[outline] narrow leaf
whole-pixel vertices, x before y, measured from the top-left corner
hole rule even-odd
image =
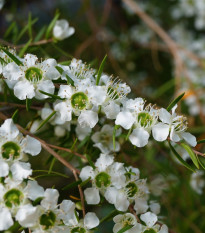
[[[67,190],[71,188],[77,187],[77,186],[83,181],[79,180],[74,182],[70,184],[69,184],[62,188],[62,190]]]
[[[186,145],[188,144],[182,143],[181,142],[181,146],[187,151],[195,166],[199,169],[199,164],[197,158],[195,154],[190,147],[191,146]]]
[[[90,177],[84,181],[80,184],[81,187],[85,186],[91,179],[91,177]]]
[[[31,40],[32,42],[32,17],[31,12],[29,12],[28,21],[28,31],[29,37]]]
[[[87,158],[88,162],[93,169],[95,169],[95,166],[90,157],[88,154],[85,154],[86,158]]]
[[[113,147],[115,151],[115,145],[116,147],[115,143],[116,131],[116,130],[120,128],[120,126],[119,125],[115,125],[114,129],[113,130]]]
[[[6,49],[5,48],[1,48],[1,50],[3,50],[12,60],[13,61],[18,65],[23,65],[23,63],[15,56]]]
[[[32,41],[32,39],[30,39],[20,51],[18,55],[20,56],[18,57],[23,57],[23,56],[30,45]]]
[[[97,74],[96,85],[99,85],[100,79],[104,68],[105,62],[107,58],[107,56],[106,54],[102,61]]]
[[[114,217],[121,212],[115,209],[106,216],[100,220],[100,223],[104,222],[108,220],[113,219],[113,217]]]
[[[30,107],[32,103],[32,99],[30,99],[26,98],[26,110],[29,111],[30,109]]]
[[[15,122],[15,120],[18,114],[19,110],[20,109],[16,109],[12,116],[13,121]]]
[[[55,115],[56,111],[54,111],[41,123],[37,129],[37,131],[45,125],[51,118]]]
[[[42,37],[45,32],[46,28],[46,26],[42,27],[36,36],[33,41],[36,42],[38,42]]]
[[[185,92],[183,93],[176,98],[171,102],[167,108],[167,111],[169,111],[182,99],[185,94]]]
[[[41,90],[39,90],[39,92],[52,98],[57,99],[63,100],[64,99],[56,95],[45,92]]]
[[[205,143],[205,139],[201,139],[203,140],[200,140],[196,143],[199,144]]]
[[[195,172],[194,168],[192,168],[189,164],[185,162],[182,158],[177,152],[171,144],[169,140],[169,145],[171,150],[178,160],[187,168],[193,172]]]
[[[46,36],[45,34],[46,39],[48,39],[54,26],[60,15],[58,12],[50,23],[46,31]]]
[[[205,170],[205,164],[201,161],[197,155],[196,156],[198,161],[201,167]]]
[[[118,233],[122,233],[132,228],[133,226],[134,225],[129,225],[122,228],[122,229],[117,232]]]

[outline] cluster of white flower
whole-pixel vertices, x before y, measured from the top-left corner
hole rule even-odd
[[[18,65],[10,60],[9,61],[4,59],[5,56],[3,52],[2,61],[8,64],[2,65],[2,73],[7,83],[14,91],[14,95],[21,100],[34,98],[43,99],[50,97],[54,94],[55,88],[53,81],[58,79],[67,80],[69,84],[61,84],[57,96],[58,99],[53,103],[53,109],[56,113],[53,121],[58,125],[68,126],[77,116],[77,122],[80,128],[87,128],[86,132],[90,134],[90,129],[94,128],[98,122],[100,114],[104,114],[107,119],[115,120],[115,124],[129,131],[129,139],[134,146],[143,147],[147,144],[151,131],[155,140],[160,141],[166,140],[169,134],[172,141],[177,142],[183,139],[192,146],[196,146],[196,140],[194,136],[186,132],[187,126],[186,118],[182,116],[178,116],[175,112],[176,106],[172,109],[172,115],[164,109],[157,109],[149,104],[145,106],[145,100],[141,98],[131,99],[127,99],[126,95],[130,92],[130,88],[124,83],[105,74],[101,75],[99,83],[96,83],[96,71],[91,69],[80,60],[72,59],[70,66],[63,66],[59,64],[53,59],[48,59],[39,63],[35,55],[27,54],[24,59],[18,61],[22,63]],[[102,148],[102,144],[98,143],[99,134],[95,134],[92,138],[96,146],[104,152]],[[47,110],[42,111],[42,118],[45,118],[51,110],[48,106]],[[113,149],[111,144],[106,152],[118,150],[119,146]],[[109,134],[107,129],[103,128],[101,132],[105,131]]]
[[[11,119],[7,119],[0,128],[0,157],[0,177],[1,181],[0,186],[0,231],[7,230],[14,224],[14,220],[18,222],[23,228],[30,228],[32,232],[36,233],[49,232],[87,232],[87,230],[94,228],[99,224],[99,220],[95,214],[90,212],[86,214],[84,220],[79,220],[78,214],[75,209],[75,204],[69,200],[63,200],[61,204],[58,204],[59,191],[55,189],[47,189],[44,191],[43,187],[39,186],[36,181],[31,178],[32,171],[30,163],[26,162],[27,158],[27,153],[35,156],[39,154],[41,150],[41,145],[39,141],[29,136],[23,137]]]

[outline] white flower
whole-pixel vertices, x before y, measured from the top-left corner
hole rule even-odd
[[[88,179],[90,177],[92,181],[92,187],[90,188],[85,189],[84,194],[85,194],[85,198],[88,204],[98,204],[100,201],[100,197],[99,193],[103,194],[105,193],[107,188],[111,186],[116,186],[114,187],[120,188],[124,185],[125,181],[125,175],[124,177],[125,170],[122,163],[115,163],[113,157],[109,155],[101,154],[101,155],[98,159],[95,164],[95,169],[89,166],[84,167],[81,171],[80,176],[80,177],[83,181]]]
[[[137,146],[138,147],[143,147],[148,144],[148,140],[150,136],[150,132],[157,122],[158,116],[158,111],[154,109],[150,104],[145,107],[144,108],[145,102],[142,98],[137,98],[133,100],[131,100],[131,99],[124,102],[124,107],[122,111],[118,114],[116,119],[115,124],[122,126],[125,129],[133,129],[129,137],[129,139],[133,145]]]
[[[63,40],[68,37],[69,37],[74,34],[75,30],[73,27],[70,27],[68,21],[64,19],[60,19],[62,20],[57,20],[54,26],[53,31],[53,35],[55,39],[59,40]]]
[[[83,60],[78,60],[74,58],[73,58],[70,65],[69,66],[65,66],[59,65],[64,71],[61,78],[64,80],[67,80],[68,76],[70,79],[74,81],[75,86],[78,85],[83,84],[81,85],[91,86],[96,84],[95,77],[94,79],[95,70],[89,68],[86,64],[81,61]]]
[[[163,224],[161,227],[158,223],[157,225],[157,222],[158,218],[157,217],[154,213],[148,212],[146,213],[141,215],[140,218],[146,225],[147,226],[143,226],[143,231],[138,232],[140,233],[141,232],[145,232],[151,230],[149,231],[153,230],[153,232],[158,233],[168,233],[168,229],[166,225]]]
[[[61,85],[59,91],[58,95],[62,98],[66,99],[62,101],[57,101],[54,106],[54,109],[58,112],[59,112],[61,120],[65,122],[66,121],[71,121],[72,119],[72,113],[73,113],[77,116],[79,116],[78,121],[81,127],[88,127],[92,128],[97,124],[98,120],[98,114],[96,111],[92,110],[93,105],[97,106],[96,103],[100,104],[104,101],[105,95],[101,94],[100,99],[97,95],[98,90],[99,92],[99,88],[96,88],[96,90],[81,85],[75,88],[71,86],[67,85]]]
[[[23,136],[13,122],[12,119],[8,119],[7,118],[0,128],[0,137],[1,135],[0,142],[0,150],[2,159],[9,161],[20,160],[24,157],[24,153],[28,153],[34,156],[40,153],[41,149],[41,145],[39,141],[29,136],[23,137]]]
[[[113,220],[115,223],[113,230],[114,233],[116,233],[125,227],[129,226],[133,226],[133,227],[126,231],[124,232],[129,233],[134,233],[140,231],[142,227],[141,226],[141,225],[137,223],[136,217],[133,214],[129,213],[125,213],[127,214],[122,214],[116,215],[113,219]]]
[[[114,127],[111,126],[107,124],[103,126],[100,131],[93,134],[91,138],[94,143],[95,143],[94,146],[100,149],[102,153],[107,154],[108,154],[111,152],[117,152],[120,150],[120,146],[119,142],[116,141],[115,144],[115,148],[114,150],[113,143],[113,131]],[[116,132],[116,137],[120,135],[121,133],[121,129],[118,129]]]
[[[39,63],[36,56],[31,54],[27,54],[23,61],[23,65],[18,66],[16,63],[12,62],[7,65],[3,68],[3,74],[5,78],[11,81],[17,81],[14,87],[14,92],[15,96],[21,100],[23,100],[27,98],[31,99],[35,97],[39,99],[44,99],[49,97],[39,92],[39,90],[52,94],[54,93],[55,86],[51,80],[57,80],[60,76],[59,72],[56,70],[57,62],[53,59],[48,59],[44,61]]]
[[[165,109],[164,108],[160,109],[159,113],[159,117],[162,122],[163,123],[159,123],[154,126],[152,131],[153,133],[153,137],[158,141],[162,141],[166,140],[170,132],[170,139],[175,142],[178,142],[183,139],[189,144],[194,147],[196,146],[197,142],[196,143],[196,139],[194,136],[187,132],[185,132],[187,128],[187,120],[186,118],[182,116],[178,116],[175,112],[177,105],[175,105],[172,109],[172,114],[171,114]]]
[[[83,220],[82,218],[79,222],[77,219],[78,218],[73,219],[69,224],[65,224],[70,228],[70,232],[80,232],[89,233],[90,231],[90,229],[92,229],[98,226],[100,222],[98,218],[95,213],[91,212],[88,212],[85,216]]]

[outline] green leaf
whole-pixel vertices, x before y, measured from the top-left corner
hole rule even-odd
[[[38,18],[33,19],[30,23],[30,26],[29,23],[24,27],[23,28],[18,35],[15,41],[15,44],[17,44],[17,43],[22,37],[26,32],[27,31],[29,30],[29,26],[30,27],[38,21]]]
[[[48,39],[54,26],[60,15],[58,11],[55,16],[51,22],[50,23],[46,31],[45,38]]]
[[[29,111],[30,109],[30,107],[32,103],[32,99],[30,99],[26,98],[26,110]]]
[[[112,218],[114,217],[121,212],[115,209],[106,216],[100,220],[100,223],[104,222],[110,219],[114,219]]]
[[[64,100],[64,98],[62,98],[56,95],[45,92],[41,90],[39,90],[39,92],[50,97],[55,99]]]
[[[104,68],[105,62],[107,58],[107,56],[106,54],[102,61],[97,74],[96,85],[99,85],[100,79]]]
[[[85,186],[91,179],[91,177],[90,177],[84,181],[80,184],[81,187]]]
[[[187,151],[195,166],[199,169],[199,164],[197,158],[195,154],[192,150],[191,147],[184,143],[181,143],[181,146]]]
[[[16,109],[12,116],[13,121],[15,122],[17,116],[19,111],[19,109]]]
[[[18,65],[23,65],[23,63],[16,57],[6,49],[5,48],[1,48],[1,50],[3,50],[12,60],[13,61]]]
[[[170,79],[170,80],[166,82],[158,88],[157,89],[153,94],[154,98],[158,98],[168,91],[168,90],[174,86],[175,79],[174,81],[174,79]]]
[[[40,30],[36,36],[33,41],[36,42],[38,42],[42,37],[45,32],[46,28],[46,26],[43,26]]]
[[[28,31],[29,37],[31,40],[32,42],[32,17],[31,12],[29,12],[28,21]]]
[[[199,144],[205,143],[205,139],[201,139],[203,140],[200,140],[196,143]]]
[[[64,71],[63,68],[59,67],[60,66],[55,66],[55,67],[61,75],[62,75]]]
[[[201,167],[205,170],[205,164],[201,161],[197,155],[196,156],[198,161]]]
[[[56,111],[54,111],[41,123],[37,129],[37,131],[45,125],[51,118],[55,115]]]
[[[183,93],[176,98],[171,102],[167,108],[167,111],[169,111],[182,99],[185,94],[185,92]]]
[[[193,172],[195,172],[195,169],[191,167],[188,163],[185,162],[182,158],[177,152],[171,144],[169,140],[169,145],[171,149],[171,150],[178,160],[187,168]]]
[[[50,172],[51,173],[55,175],[60,176],[61,176],[65,178],[69,178],[69,176],[65,175],[65,174],[53,171]],[[37,172],[49,173],[49,171],[50,170],[33,170],[34,173]],[[51,157],[52,157],[52,156],[51,155]]]
[[[20,51],[18,55],[20,56],[18,57],[23,57],[23,56],[30,45],[32,41],[32,39],[30,39]]]
[[[4,38],[7,38],[10,34],[16,25],[16,23],[14,20],[10,25],[6,31],[4,35]]]
[[[79,185],[79,184],[83,181],[79,180],[74,182],[70,184],[69,184],[62,188],[62,190],[67,190],[71,188],[73,188]]]
[[[95,169],[95,166],[90,157],[88,154],[85,154],[86,157],[90,166],[94,169]]]
[[[116,134],[116,130],[120,128],[120,126],[119,125],[115,125],[114,129],[113,130],[113,147],[115,151],[115,140]]]
[[[75,86],[74,83],[74,81],[67,75],[66,74],[67,82],[68,86],[69,84],[73,86]]]
[[[90,138],[90,136],[86,136],[79,144],[77,147],[79,149],[83,147],[87,142]]]
[[[133,226],[134,225],[129,225],[122,228],[122,229],[117,232],[118,233],[122,233],[132,228]]]

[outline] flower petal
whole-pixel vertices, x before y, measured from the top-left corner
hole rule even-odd
[[[21,81],[17,82],[15,86],[14,87],[14,95],[21,100],[25,100],[26,98],[31,99],[35,96],[34,86],[29,82],[25,80],[23,81]]]
[[[136,128],[136,130],[135,128],[129,137],[130,140],[132,144],[138,147],[145,147],[143,146],[147,145],[149,137],[150,136],[148,132],[142,128]]]
[[[84,193],[87,204],[95,205],[99,203],[100,202],[100,198],[99,191],[97,188],[93,187],[94,188],[89,188],[85,189]]]
[[[165,141],[167,138],[169,134],[169,125],[163,123],[159,123],[155,125],[154,125],[152,129],[152,134],[155,140],[158,141]]]
[[[100,222],[98,218],[95,213],[89,212],[85,215],[84,222],[84,224],[87,229],[91,229],[94,228],[99,225]]]
[[[121,126],[125,129],[130,129],[132,126],[135,120],[131,112],[120,112],[117,116],[115,123],[116,125],[120,125]]]
[[[27,135],[25,139],[26,139],[25,147],[24,148],[24,152],[27,153],[31,154],[33,156],[38,155],[41,151],[41,143],[36,139]]]

